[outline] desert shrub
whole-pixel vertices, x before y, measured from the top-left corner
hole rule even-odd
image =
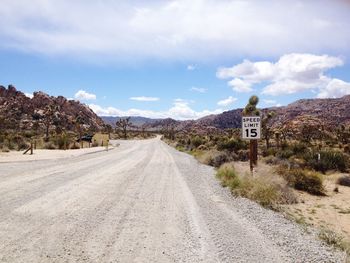
[[[281,193],[277,184],[272,181],[267,180],[267,178],[259,177],[252,177],[247,175],[240,178],[240,184],[234,189],[232,189],[232,192],[237,195],[253,200],[263,206],[272,208],[276,206],[277,204],[281,202]]]
[[[207,146],[202,144],[203,145],[198,146],[198,150],[204,151],[209,149],[208,148]]]
[[[227,139],[219,142],[218,145],[218,150],[226,150],[230,152],[236,152],[240,150],[248,148],[246,142],[240,139],[236,139],[230,138],[232,139]]]
[[[304,191],[314,195],[325,195],[325,191],[323,185],[323,181],[322,177],[319,173],[311,171],[309,171],[301,169],[283,169],[283,168],[279,170],[279,172],[286,180],[289,184],[291,186],[298,190]]]
[[[310,154],[305,154],[304,157],[303,157],[309,166],[317,171],[322,171],[320,172],[324,173],[329,170],[338,170],[342,172],[346,171],[349,165],[349,160],[347,156],[343,153],[338,151],[330,150],[324,150],[319,152],[320,156],[320,160],[318,160],[318,153],[314,152],[308,153]]]
[[[23,136],[29,139],[36,135],[34,131],[25,131],[23,134]]]
[[[340,178],[338,178],[337,182],[340,186],[341,185],[350,187],[350,176],[348,175],[343,175],[345,176],[341,176]]]
[[[209,160],[208,164],[215,167],[218,167],[222,164],[228,161],[229,161],[228,155],[224,152],[220,152],[218,153],[217,153],[211,156],[211,158]]]
[[[289,146],[289,147],[293,152],[296,155],[300,155],[304,153],[308,152],[308,147],[305,143],[299,142],[295,143],[294,143]]]
[[[244,176],[238,175],[234,168],[233,163],[226,163],[221,165],[216,174],[217,178],[220,179],[222,185],[230,188],[231,192],[235,195],[244,197],[255,201],[261,205],[265,207],[275,208],[277,204],[284,203],[296,203],[296,197],[288,187],[283,179],[274,176],[258,177],[252,177],[248,175]]]
[[[265,163],[271,165],[279,165],[283,163],[284,161],[285,163],[285,160],[281,160],[280,158],[273,156],[268,156],[264,158]]]
[[[15,145],[11,137],[7,137],[4,142],[5,146],[10,150],[14,150],[15,149]]]
[[[266,149],[267,148],[263,149],[262,154],[263,157],[270,156],[275,156],[277,154],[277,150],[274,148],[270,148]]]
[[[65,145],[68,149],[68,146],[70,142],[67,135],[63,134],[59,136],[58,136],[56,140],[56,143],[59,149],[65,149]]]
[[[241,150],[237,152],[239,162],[240,161],[248,161],[249,159],[249,151],[247,150]]]
[[[44,145],[44,149],[52,150],[56,149],[56,147],[53,142],[49,141],[50,142],[46,142]]]
[[[198,136],[196,136],[193,138],[192,138],[191,142],[194,147],[196,148],[205,143],[205,140],[201,137],[197,135]]]
[[[280,193],[275,185],[267,183],[261,180],[256,179],[252,179],[253,183],[253,186],[247,197],[253,200],[255,200],[260,204],[265,207],[272,207],[277,203],[280,198]]]
[[[284,140],[283,140],[280,145],[281,149],[284,150],[288,148],[289,146],[288,142]]]
[[[200,156],[198,157],[199,161],[205,164],[216,167],[220,167],[223,163],[230,161],[228,154],[225,152],[221,152],[213,150],[205,152]]]
[[[216,176],[220,179],[223,186],[226,187],[230,187],[230,189],[234,189],[238,187],[240,183],[241,183],[239,178],[236,173],[236,172],[232,163],[226,163],[222,165],[221,165],[217,172]]]
[[[291,149],[287,148],[283,149],[277,152],[276,156],[282,159],[287,159],[294,155],[294,153]]]
[[[338,248],[345,252],[346,252],[348,259],[350,255],[350,244],[348,241],[344,240],[343,236],[340,235],[329,229],[323,228],[322,228],[318,234],[319,238],[322,240],[327,244],[336,248]]]
[[[3,152],[10,152],[10,151],[7,146],[3,146],[1,150]]]
[[[70,149],[80,149],[80,145],[76,143],[73,143],[70,147]]]

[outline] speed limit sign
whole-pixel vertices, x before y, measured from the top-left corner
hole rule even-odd
[[[253,116],[249,117],[242,117],[242,138],[245,139],[251,139],[249,140],[260,139],[261,137],[261,118],[258,116]]]

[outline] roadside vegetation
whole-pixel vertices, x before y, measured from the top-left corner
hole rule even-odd
[[[345,198],[350,198],[350,126],[329,127],[310,116],[304,120],[296,122],[273,124],[273,118],[279,117],[273,112],[260,112],[262,123],[262,138],[257,145],[259,163],[253,177],[248,170],[241,170],[242,165],[248,167],[249,153],[249,142],[241,139],[241,132],[240,128],[221,130],[211,130],[207,132],[200,129],[185,132],[168,129],[163,134],[163,139],[180,151],[193,155],[198,161],[217,168],[217,177],[223,186],[229,188],[233,195],[248,198],[265,207],[288,213],[293,210],[298,211],[291,216],[298,222],[315,225],[322,228],[320,237],[328,243],[334,243],[338,247],[349,253],[348,244],[350,240],[350,230],[346,229],[336,233],[338,240],[327,232],[327,220],[331,220],[332,209],[342,217],[341,223],[346,228],[350,220],[344,217],[350,213],[350,206],[346,207],[346,202],[340,208],[331,202],[343,194]],[[317,202],[323,201],[327,204],[321,208],[317,208]],[[265,164],[268,168],[268,172],[258,172]],[[313,207],[305,201],[311,198]],[[303,205],[303,209],[297,210],[299,205]],[[256,110],[250,107],[248,102],[247,109]]]
[[[106,146],[106,134],[109,139],[144,139],[156,137],[155,133],[146,130],[146,127],[135,127],[130,123],[129,119],[123,119],[116,123],[115,129],[110,124],[105,124],[101,130],[91,129],[87,123],[86,118],[82,115],[78,115],[73,122],[74,125],[69,130],[65,129],[57,116],[57,109],[49,106],[45,108],[43,115],[33,114],[31,123],[22,126],[18,124],[12,126],[11,121],[0,119],[0,152],[5,153],[11,151],[23,151],[29,148],[32,144],[35,149],[48,149],[52,150],[57,149],[63,150],[84,148],[100,146]],[[98,134],[97,138],[92,138],[94,134]],[[29,125],[32,129],[27,129]]]

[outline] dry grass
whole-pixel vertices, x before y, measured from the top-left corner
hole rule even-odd
[[[234,166],[234,163],[226,163],[221,165],[217,172],[217,177],[221,180],[222,186],[229,187],[233,194],[247,198],[255,201],[265,207],[277,209],[279,204],[292,203],[296,201],[296,198],[288,187],[286,187],[286,182],[277,175],[254,176],[254,177],[248,174],[242,175],[238,174]]]
[[[331,230],[324,228],[322,228],[319,233],[319,238],[325,242],[327,244],[343,251],[346,252],[349,261],[350,253],[350,243],[344,240],[344,237],[336,233]]]

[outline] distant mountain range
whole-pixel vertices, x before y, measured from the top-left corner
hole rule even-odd
[[[330,128],[339,126],[341,124],[350,125],[350,94],[341,98],[329,99],[302,99],[288,105],[280,107],[273,107],[261,109],[262,114],[272,111],[276,113],[275,117],[271,121],[273,126],[278,126],[285,125],[293,121],[295,125],[302,125],[303,121],[312,120]],[[140,117],[131,117],[131,121],[136,126],[145,125],[148,129],[159,130],[169,127],[173,127],[178,130],[202,132],[204,133],[213,130],[221,130],[231,128],[240,128],[241,126],[242,108],[223,112],[222,114],[210,115],[197,120],[179,121],[172,119],[152,119]],[[114,124],[119,117],[102,117],[103,121],[113,120]]]
[[[130,118],[130,122],[131,122],[133,126],[140,127],[147,124],[148,125],[149,125],[161,120],[162,119],[154,119],[143,117],[138,117],[140,116],[135,117],[131,116]],[[122,117],[104,116],[100,116],[103,121],[107,124],[112,125],[110,126],[114,127],[116,126],[116,122],[122,119],[129,118],[127,117]]]
[[[2,121],[0,128],[6,122],[11,125],[24,129],[32,128],[34,115],[43,118],[46,105],[54,105],[56,109],[55,115],[58,119],[61,126],[68,130],[73,130],[77,116],[80,116],[87,129],[98,130],[103,128],[104,124],[109,124],[115,127],[115,123],[120,119],[125,117],[98,116],[86,105],[74,100],[68,100],[62,96],[54,97],[42,92],[35,92],[32,98],[27,97],[24,93],[17,91],[15,87],[11,85],[7,88],[0,86],[0,121]],[[320,123],[326,127],[333,128],[341,124],[350,125],[350,95],[341,98],[331,99],[303,99],[282,107],[274,107],[261,109],[262,115],[269,111],[273,111],[277,114],[271,121],[272,125],[277,126],[285,125],[293,122],[293,125],[301,125],[306,122],[311,120],[315,123]],[[237,128],[241,127],[241,119],[242,109],[234,109],[220,114],[207,116],[197,120],[180,121],[168,118],[166,119],[154,119],[142,117],[143,116],[129,118],[134,127],[145,127],[149,130],[153,130],[172,129],[186,131],[193,131],[201,133],[207,133],[211,131],[218,131],[230,128]]]

